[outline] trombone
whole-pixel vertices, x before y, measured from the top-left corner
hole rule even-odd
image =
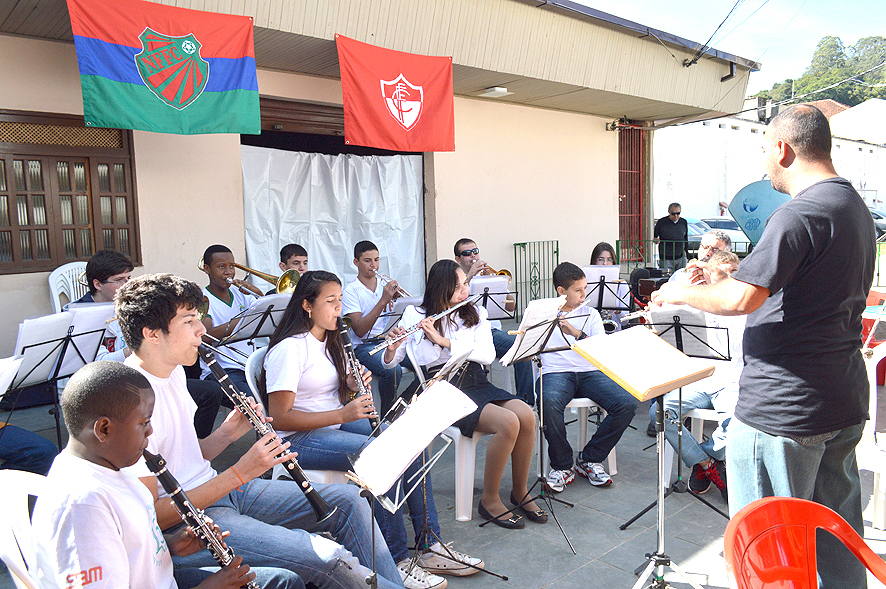
[[[277,294],[284,293],[292,293],[294,290],[300,277],[299,273],[293,269],[288,270],[278,277],[271,274],[255,270],[235,262],[233,267],[243,270],[248,274],[252,274],[270,283],[275,285],[275,290]],[[200,271],[205,271],[203,265],[203,259],[199,258],[197,266]],[[233,282],[229,280],[229,285]]]

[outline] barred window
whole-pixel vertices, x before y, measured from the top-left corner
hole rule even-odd
[[[99,249],[114,249],[130,257],[136,264],[140,263],[137,211],[131,153],[131,131],[115,129],[94,129],[85,127],[82,118],[59,115],[38,115],[0,111],[0,274],[49,271],[67,262],[85,260]]]

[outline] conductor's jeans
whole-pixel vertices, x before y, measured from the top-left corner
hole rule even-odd
[[[629,425],[636,411],[637,401],[632,395],[599,370],[585,372],[555,372],[542,374],[541,402],[543,406],[543,418],[551,468],[558,470],[567,470],[573,467],[573,451],[567,439],[564,416],[566,405],[575,397],[591,399],[606,411],[606,416],[579,455],[579,461],[600,463],[607,457]]]
[[[727,446],[727,472],[730,514],[734,516],[740,509],[758,499],[770,496],[795,497],[814,501],[830,508],[843,517],[863,537],[863,527],[860,479],[854,450],[862,435],[863,423],[820,435],[801,437],[787,437],[767,434],[733,418],[728,429],[729,442]],[[853,589],[866,587],[866,569],[843,544],[828,532],[817,530],[817,556],[820,587],[824,589],[840,588]]]

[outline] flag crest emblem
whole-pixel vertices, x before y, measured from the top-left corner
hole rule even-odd
[[[380,80],[382,94],[387,110],[400,126],[408,131],[417,123],[421,115],[423,103],[423,86],[416,86],[410,83],[401,73],[396,79],[390,81]]]
[[[201,44],[193,34],[177,37],[162,34],[146,27],[139,37],[143,49],[135,58],[137,69],[146,86],[165,103],[179,110],[184,109],[198,98],[205,88],[209,77],[209,63],[200,56]]]

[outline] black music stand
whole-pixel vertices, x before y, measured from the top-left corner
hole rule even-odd
[[[663,315],[668,312],[671,316],[670,322],[647,323],[647,326],[660,329],[659,336],[688,356],[723,361],[730,361],[728,328],[724,327],[708,326],[698,319],[698,314],[703,312],[687,307],[675,307],[655,313]],[[682,387],[678,389],[679,414],[671,421],[677,429],[678,437],[678,446],[676,450],[677,476],[675,481],[664,494],[664,500],[673,493],[687,493],[728,520],[729,516],[702,496],[692,491],[682,477],[682,440],[684,429],[682,414]],[[707,335],[715,331],[722,331],[726,333],[725,354],[712,346]],[[618,528],[624,530],[658,504],[658,498]]]
[[[397,419],[376,438],[369,437],[366,444],[356,453],[348,456],[354,470],[346,475],[361,488],[361,494],[371,499],[374,519],[376,501],[391,513],[396,513],[420,484],[423,493],[424,525],[419,538],[432,537],[447,549],[438,536],[427,526],[427,504],[425,478],[453,440],[443,432],[445,428],[476,409],[476,405],[463,393],[443,379],[457,374],[464,363],[467,353],[446,364],[437,377],[428,381],[423,391]],[[405,482],[410,487],[404,492],[402,486],[402,476],[420,454],[423,460],[422,467]],[[443,439],[444,445],[429,458],[425,459],[425,449],[437,438]],[[477,570],[507,580],[507,577],[478,567]],[[393,500],[385,496],[395,486],[397,491]],[[413,565],[419,556],[417,545]],[[451,553],[442,555],[452,557]]]
[[[537,444],[538,452],[536,481],[529,487],[529,496],[538,484],[539,494],[530,498],[534,501],[539,499],[545,504],[572,552],[577,553],[561,524],[553,508],[554,501],[573,508],[574,504],[555,497],[547,484],[544,469],[545,435],[543,398],[544,398],[542,354],[569,350],[569,346],[545,349],[555,329],[559,327],[559,311],[566,298],[562,297],[532,301],[526,309],[513,346],[501,360],[503,366],[509,366],[515,362],[530,359],[536,363],[539,371],[538,406],[539,418],[537,422]]]
[[[21,365],[6,394],[17,392],[10,414],[14,411],[20,394],[26,388],[41,384],[50,384],[52,389],[53,407],[50,412],[55,418],[58,449],[62,450],[61,419],[58,390],[58,380],[69,377],[81,367],[95,360],[105,328],[77,331],[77,326],[72,323],[76,315],[68,311],[50,317],[49,321],[32,320],[23,322],[18,341],[33,341],[20,347]],[[69,313],[70,319],[57,316]]]
[[[487,310],[488,320],[515,320],[515,311],[507,311],[508,298],[512,293],[507,289],[508,280],[506,276],[497,275],[493,276],[475,276],[470,283],[470,296],[480,295],[479,300],[475,303],[478,307],[482,306]],[[516,309],[516,298],[514,298],[514,309]]]
[[[246,341],[251,342],[258,337],[270,337],[278,325],[291,298],[291,293],[279,293],[258,298],[249,308],[240,313],[238,322],[230,334],[217,341],[217,346],[221,347],[231,343]]]
[[[665,536],[664,487],[664,411],[663,396],[669,391],[710,376],[714,370],[714,366],[700,365],[698,360],[690,358],[645,328],[635,327],[607,337],[607,343],[602,345],[598,338],[587,338],[573,346],[577,352],[641,400],[656,397],[657,408],[656,417],[656,433],[658,452],[657,502],[653,505],[658,505],[657,522],[657,546],[655,552],[646,554],[646,563],[637,568],[635,573],[641,575],[633,589],[641,589],[649,576],[653,577],[652,587],[663,589],[669,586],[664,580],[664,568],[669,567],[695,589],[702,589],[700,585],[691,580],[664,551]],[[666,374],[659,374],[655,382],[649,382],[648,374],[637,375],[635,368],[624,361],[624,351],[629,344],[631,351],[642,353],[650,357],[661,357],[667,362],[668,370]]]

